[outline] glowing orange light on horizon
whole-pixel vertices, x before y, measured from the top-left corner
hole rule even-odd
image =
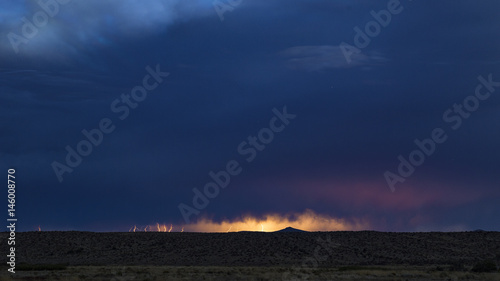
[[[250,231],[271,232],[283,229],[287,227],[291,227],[307,231],[335,231],[358,230],[365,230],[370,229],[370,224],[364,220],[356,219],[349,220],[330,217],[330,216],[318,214],[311,210],[306,210],[305,212],[286,216],[274,214],[267,215],[262,218],[258,218],[251,216],[246,216],[238,220],[231,221],[227,220],[220,222],[216,222],[206,219],[201,219],[196,222],[184,225],[175,225],[183,232],[185,230],[191,232],[230,232],[234,227],[239,231]],[[146,226],[143,231],[172,232],[174,228],[172,223],[167,231],[167,224],[157,224]]]
[[[370,224],[366,221],[358,219],[349,220],[331,217],[327,215],[318,214],[311,210],[306,210],[305,212],[291,215],[286,215],[270,214],[262,218],[258,218],[251,216],[246,216],[238,220],[232,221],[213,222],[207,219],[202,219],[194,223],[185,226],[190,232],[228,232],[228,229],[236,228],[239,231],[252,231],[271,232],[283,229],[287,227],[291,227],[307,231],[331,231],[354,230],[363,230],[370,229]]]
[[[38,229],[38,231],[41,232],[41,228],[39,224]]]

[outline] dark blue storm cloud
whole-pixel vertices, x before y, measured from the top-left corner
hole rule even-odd
[[[423,230],[500,229],[498,216],[500,140],[499,87],[454,131],[442,114],[474,94],[480,75],[500,82],[499,1],[362,1],[264,1],[258,0],[220,1],[226,8],[223,22],[211,0],[81,1],[36,1],[5,1],[0,12],[0,107],[2,116],[0,142],[1,172],[12,166],[18,171],[17,208],[21,230],[32,230],[40,224],[46,229],[71,229],[104,231],[125,230],[131,225],[158,222],[183,223],[179,203],[191,204],[194,188],[202,189],[210,179],[209,172],[222,170],[229,160],[238,159],[243,171],[199,213],[214,220],[235,219],[247,214],[261,216],[270,213],[286,214],[310,209],[332,217],[366,219],[375,230]],[[430,138],[434,128],[444,128],[449,138],[391,193],[384,176],[387,169],[397,174],[399,154],[407,159],[416,146],[413,140]],[[238,152],[238,145],[267,126],[275,108],[284,108],[298,116],[248,164]],[[65,164],[67,145],[76,150],[79,142],[86,139],[82,131],[96,129],[103,118],[108,118],[115,127],[72,172],[65,173],[60,183],[52,165],[54,161]],[[170,74],[122,120],[110,105],[137,87],[142,85],[148,66]],[[356,27],[365,32],[366,24],[375,20],[372,13],[387,9],[390,2],[403,8],[348,62],[340,45],[345,42],[355,47]],[[35,32],[23,34],[26,22],[39,24]]]

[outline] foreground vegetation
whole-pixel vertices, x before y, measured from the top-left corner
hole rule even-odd
[[[470,268],[465,268],[461,271],[457,271],[453,268],[448,266],[430,266],[420,267],[414,266],[410,267],[394,266],[351,266],[330,268],[276,267],[228,267],[212,266],[208,267],[196,266],[95,266],[33,266],[25,265],[15,274],[9,274],[5,267],[0,274],[0,280],[62,280],[75,281],[84,280],[88,281],[93,280],[121,281],[136,280],[170,280],[174,281],[187,280],[215,280],[219,281],[248,280],[258,281],[271,280],[380,280],[388,281],[394,280],[500,280],[500,272],[475,272]]]

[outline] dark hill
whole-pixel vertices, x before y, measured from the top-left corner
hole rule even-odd
[[[288,232],[308,232],[303,230],[293,228],[291,227],[287,227],[281,230],[276,231],[274,231],[279,233]]]
[[[500,263],[500,232],[451,232],[393,233],[369,231],[305,232],[277,232],[219,233],[160,233],[156,232],[120,233],[67,232],[63,231],[47,232],[16,232],[16,261],[31,264],[107,265],[148,265],[205,266],[299,266],[306,260],[320,253],[324,257],[319,266],[360,265],[473,265],[479,261],[494,258]],[[10,233],[0,233],[0,241],[6,241]]]

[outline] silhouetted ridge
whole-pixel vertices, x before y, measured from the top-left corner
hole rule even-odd
[[[293,228],[291,227],[287,227],[281,230],[275,231],[278,232],[308,232],[303,230]]]

